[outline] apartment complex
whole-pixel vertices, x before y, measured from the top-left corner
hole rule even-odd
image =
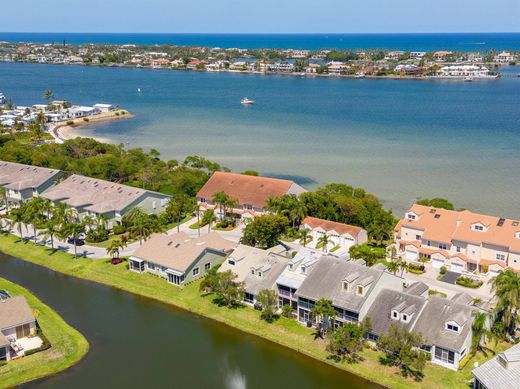
[[[404,260],[412,262],[424,258],[431,259],[431,264],[435,269],[444,266],[451,271],[462,273],[484,274],[492,277],[508,267],[520,273],[520,221],[479,214],[468,211],[453,211],[414,204],[395,228],[395,240],[399,254]]]
[[[347,251],[351,246],[365,243],[368,239],[367,232],[363,228],[346,224],[326,220],[313,217],[306,217],[302,222],[300,228],[309,230],[313,241],[317,243],[320,237],[327,234],[330,242],[327,244],[327,248],[333,248],[337,246],[341,249]]]

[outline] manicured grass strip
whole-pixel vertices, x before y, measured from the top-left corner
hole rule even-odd
[[[88,351],[89,347],[87,340],[80,333],[70,326],[53,310],[39,300],[27,290],[22,287],[4,279],[0,278],[0,289],[8,290],[12,296],[21,295],[25,296],[40,326],[43,333],[48,339],[51,344],[51,348],[47,350],[33,354],[23,358],[9,361],[6,365],[0,367],[0,388],[9,388],[40,378],[58,373],[79,362]],[[2,242],[0,249],[4,247]]]
[[[299,324],[294,320],[281,318],[270,325],[260,319],[260,313],[250,308],[230,309],[219,307],[213,303],[211,296],[201,297],[198,291],[198,282],[194,282],[182,289],[169,284],[164,280],[149,274],[139,274],[128,271],[126,262],[115,266],[109,264],[109,260],[72,259],[72,255],[60,252],[49,255],[50,250],[41,246],[35,247],[33,243],[14,243],[20,240],[13,236],[0,236],[0,249],[6,253],[33,263],[41,265],[62,273],[113,286],[120,289],[179,307],[226,324],[238,329],[264,338],[360,376],[388,387],[408,389],[412,388],[435,389],[440,388],[467,389],[471,378],[472,360],[468,363],[463,371],[459,372],[452,371],[433,364],[426,364],[424,381],[418,382],[401,377],[397,369],[380,365],[379,358],[382,354],[369,348],[361,353],[365,360],[359,364],[336,363],[327,358],[328,354],[325,350],[325,342],[321,340],[314,340],[313,331]]]

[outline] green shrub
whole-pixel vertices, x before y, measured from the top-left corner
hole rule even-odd
[[[421,257],[419,260],[420,262],[425,263],[429,262],[430,260],[429,258],[425,257]]]
[[[122,225],[114,225],[112,229],[112,231],[114,235],[118,235],[122,234],[126,232],[126,228]]]
[[[89,118],[85,118],[87,117],[83,118],[83,121],[88,122],[89,122]]]
[[[333,248],[328,251],[330,252],[334,252],[341,248],[341,246],[339,245],[334,246]]]
[[[69,126],[74,124],[74,121],[73,120],[69,120],[65,123],[68,125],[69,125]]]
[[[95,228],[97,229],[92,229],[88,231],[86,238],[87,243],[88,242],[97,243],[105,241],[109,238],[109,232],[107,229],[103,228]]]
[[[287,305],[283,305],[282,310],[282,316],[283,316],[287,318],[292,318],[293,316],[292,308],[290,304],[285,304]]]
[[[441,266],[440,270],[440,274],[444,275],[447,271],[447,270],[446,266]]]
[[[456,285],[457,284],[464,287],[471,288],[479,288],[483,283],[482,281],[471,278],[472,277],[459,276],[456,281]]]
[[[425,272],[425,268],[424,265],[420,264],[418,264],[410,263],[408,267],[408,271],[415,274],[422,274]]]

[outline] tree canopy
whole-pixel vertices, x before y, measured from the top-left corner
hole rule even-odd
[[[241,243],[251,246],[266,249],[276,246],[282,234],[287,230],[289,223],[286,217],[279,215],[274,215],[266,214],[268,215],[257,216],[246,225],[241,239]]]

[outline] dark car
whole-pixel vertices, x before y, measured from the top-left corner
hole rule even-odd
[[[76,246],[81,246],[85,244],[84,240],[76,238],[75,240],[73,237],[69,237],[67,241],[68,244],[74,244],[74,241]]]

